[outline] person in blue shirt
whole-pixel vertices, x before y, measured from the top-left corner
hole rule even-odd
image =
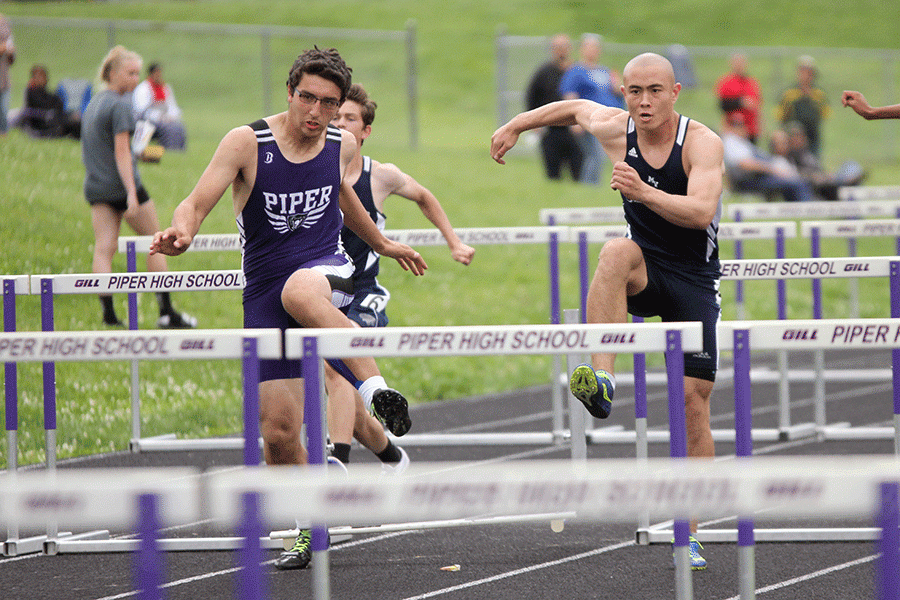
[[[606,106],[624,108],[623,97],[620,92],[621,78],[617,72],[599,64],[602,47],[602,37],[596,34],[587,33],[582,36],[579,50],[581,60],[570,68],[563,76],[559,88],[560,96],[564,99],[586,99]],[[573,129],[582,149],[583,159],[580,177],[581,182],[599,185],[603,152],[596,138],[588,132],[576,125]]]

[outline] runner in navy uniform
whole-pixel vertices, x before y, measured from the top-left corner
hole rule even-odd
[[[430,191],[393,164],[379,162],[367,156],[357,155],[349,166],[345,175],[374,222],[383,230],[385,226],[385,203],[390,196],[397,196],[415,202],[426,217],[443,234],[453,259],[468,266],[476,250],[462,242],[454,231],[441,204]],[[364,408],[361,399],[347,382],[330,368],[326,368],[325,376],[329,397],[329,434],[334,446],[332,456],[348,464],[352,438],[356,438],[382,461],[385,472],[399,475],[410,462],[406,453],[387,438],[381,425],[374,421]],[[376,279],[379,272],[379,256],[370,246],[346,226],[341,234],[345,250],[354,264],[354,298],[348,310],[348,317],[362,327],[382,327],[388,324],[386,309],[391,294]],[[377,106],[360,84],[353,84],[344,102],[331,123],[353,134],[360,149],[370,134]],[[349,419],[354,413],[349,407],[356,405],[355,419]]]
[[[640,316],[658,315],[665,321],[701,320],[704,324],[704,350],[685,357],[685,398],[688,455],[692,457],[713,457],[714,447],[709,420],[709,404],[717,367],[716,326],[720,313],[717,229],[721,210],[723,151],[721,139],[704,125],[681,116],[673,109],[681,87],[667,58],[647,52],[632,59],[623,70],[623,91],[628,111],[607,107],[585,100],[559,101],[519,115],[493,133],[490,156],[500,163],[523,131],[550,125],[580,125],[595,135],[614,164],[610,186],[622,193],[629,236],[609,241],[603,246],[589,292],[586,317],[589,323],[625,323],[628,311]],[[569,384],[572,391],[594,417],[608,417],[614,390],[614,354],[593,354],[592,364],[576,367]],[[691,537],[691,567],[702,570],[707,563],[699,554],[700,545]]]
[[[252,124],[235,128],[225,136],[191,194],[176,208],[170,228],[156,234],[150,251],[174,256],[186,251],[202,222],[231,185],[234,209],[243,244],[243,267],[247,282],[244,291],[244,327],[353,327],[353,323],[339,310],[352,299],[352,264],[343,252],[338,234],[344,222],[382,255],[397,259],[401,266],[419,276],[428,266],[411,247],[388,240],[379,231],[342,175],[358,150],[353,136],[328,125],[351,86],[350,70],[335,50],[314,50],[304,52],[292,66],[287,82],[288,110]],[[303,382],[293,361],[265,361],[260,372],[260,423],[266,464],[302,464],[307,460],[300,436],[303,417]],[[396,435],[403,435],[410,427],[406,399],[386,385],[373,358],[345,359],[348,375],[362,382],[360,393]],[[303,568],[309,563],[309,535],[301,535],[294,548],[275,561],[278,568]]]

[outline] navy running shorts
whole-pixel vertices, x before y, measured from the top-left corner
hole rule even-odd
[[[386,307],[391,294],[374,279],[367,282],[354,281],[354,297],[347,311],[347,316],[362,327],[386,327],[389,320],[386,314]]]
[[[644,252],[644,257],[648,278],[647,287],[636,295],[628,297],[628,312],[640,317],[659,316],[663,322],[699,321],[703,323],[703,351],[698,353],[684,353],[685,376],[714,381],[718,366],[717,327],[721,313],[721,301],[718,271],[708,270],[701,271],[680,268]]]

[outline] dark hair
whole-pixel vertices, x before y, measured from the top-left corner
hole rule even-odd
[[[340,101],[344,101],[351,85],[351,71],[339,54],[337,50],[333,48],[321,50],[314,46],[314,48],[303,52],[296,60],[289,72],[287,83],[288,88],[291,93],[299,83],[303,74],[306,73],[319,76],[334,83],[340,90],[341,94]]]
[[[147,69],[147,74],[149,75],[161,68],[161,64],[158,62],[154,62],[150,63]]]
[[[31,67],[30,72],[30,76],[33,78],[38,72],[42,73],[46,76],[48,76],[48,72],[46,67],[41,64],[36,64]]]
[[[369,98],[368,94],[364,88],[359,84],[352,84],[348,92],[345,101],[352,101],[361,106],[361,114],[364,126],[370,126],[374,120],[377,104]]]

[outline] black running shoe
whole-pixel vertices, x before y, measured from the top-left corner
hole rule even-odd
[[[311,560],[311,531],[307,529],[301,530],[292,548],[282,553],[274,562],[275,567],[280,570],[294,570],[305,569],[309,564]]]
[[[186,329],[195,328],[197,324],[197,319],[189,314],[175,311],[171,313],[160,316],[157,323],[157,328],[162,329]]]
[[[411,427],[411,421],[408,411],[408,404],[405,398],[395,390],[387,388],[374,391],[372,401],[372,409],[375,417],[395,436],[399,437],[405,435]]]
[[[104,325],[110,327],[117,327],[124,328],[125,324],[115,315],[107,316],[109,315],[104,315],[103,320]]]

